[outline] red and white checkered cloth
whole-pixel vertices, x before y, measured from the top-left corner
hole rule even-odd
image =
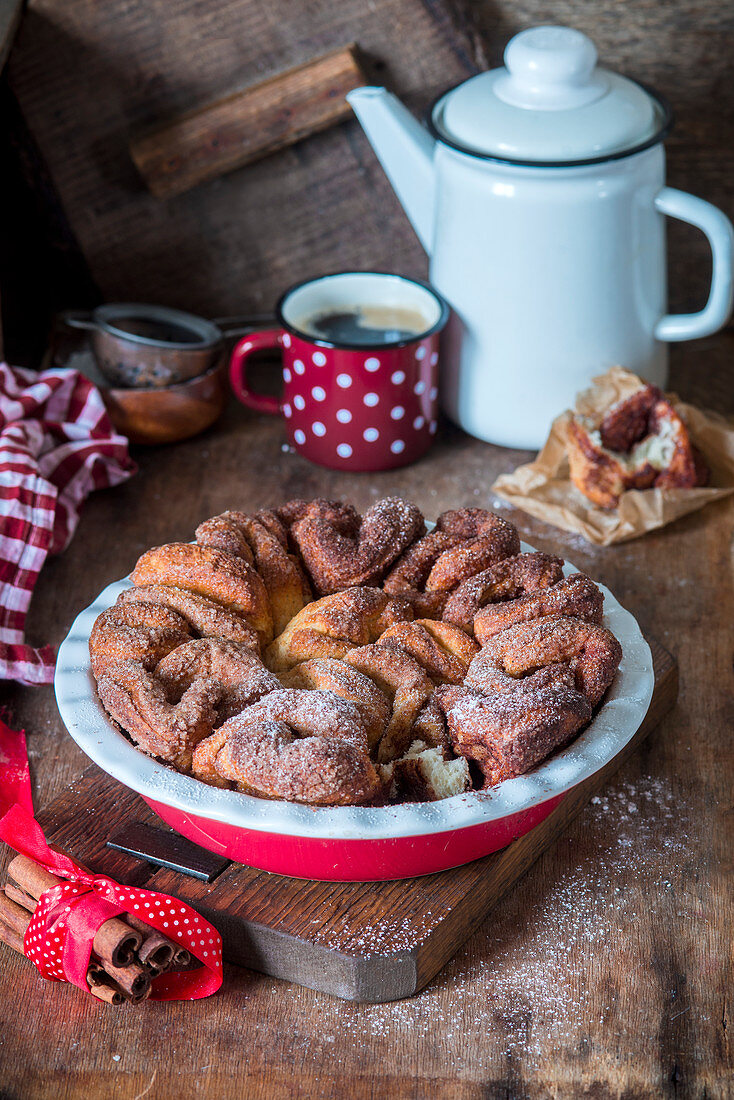
[[[132,475],[137,470],[129,455],[127,440],[114,432],[98,389],[78,371],[58,369],[37,373],[0,364],[0,679],[11,679],[26,684],[49,683],[53,679],[55,653],[51,645],[36,649],[24,644],[25,620],[36,580],[48,554],[61,552],[69,543],[78,522],[80,506],[91,490],[116,485]]]

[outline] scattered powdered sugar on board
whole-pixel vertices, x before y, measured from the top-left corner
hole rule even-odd
[[[623,943],[627,952],[639,950],[632,930],[643,906],[647,917],[675,913],[681,904],[679,871],[686,861],[694,858],[700,843],[690,836],[687,807],[666,779],[643,777],[636,782],[623,781],[594,797],[572,830],[558,844],[567,843],[567,868],[534,898],[526,879],[499,905],[495,919],[491,914],[479,931],[423,992],[407,1000],[375,1005],[330,1002],[323,1010],[332,1027],[358,1038],[387,1038],[407,1028],[418,1042],[442,1035],[444,1052],[455,1070],[461,1070],[461,1044],[450,1041],[470,1028],[491,1031],[504,1045],[504,1054],[541,1058],[549,1049],[582,1042],[591,1023],[602,1024],[613,1008],[615,993],[600,1019],[590,1021],[590,1009],[605,999],[591,996],[599,976],[586,971],[590,959]],[[380,944],[379,929],[371,942],[366,938],[365,948]]]
[[[441,912],[437,913],[427,910],[421,913],[406,915],[399,904],[397,909],[386,913],[379,922],[373,922],[367,927],[354,928],[350,925],[349,914],[342,914],[325,925],[321,916],[314,920],[314,932],[309,938],[315,943],[325,944],[331,949],[359,957],[375,954],[392,953],[411,950],[421,942],[439,925],[445,914]]]

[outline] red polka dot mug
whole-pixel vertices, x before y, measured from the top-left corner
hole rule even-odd
[[[355,471],[385,470],[412,463],[428,450],[437,429],[439,334],[448,319],[449,308],[436,292],[420,282],[397,275],[369,272],[344,272],[296,284],[281,297],[276,312],[282,328],[252,333],[238,341],[230,361],[230,382],[237,398],[254,411],[284,415],[289,441],[296,450],[315,463],[331,468]],[[274,348],[282,350],[283,392],[279,398],[252,391],[247,382],[248,361],[255,352]]]

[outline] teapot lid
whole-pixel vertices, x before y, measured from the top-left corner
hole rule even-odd
[[[541,26],[520,32],[507,45],[504,56],[506,67],[479,74],[441,96],[432,110],[431,125],[438,138],[466,153],[525,164],[554,165],[586,163],[625,155],[659,141],[671,126],[671,113],[666,103],[634,81],[596,66],[597,53],[592,41],[578,30],[557,26]]]

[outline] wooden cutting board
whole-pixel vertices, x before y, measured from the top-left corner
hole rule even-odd
[[[141,798],[93,766],[38,815],[48,839],[100,874],[105,873],[126,884],[144,886],[182,898],[209,919],[221,931],[226,960],[344,998],[364,1002],[383,1002],[408,997],[421,990],[453,955],[494,906],[563,831],[674,705],[678,688],[677,666],[670,653],[650,639],[656,684],[648,714],[634,738],[609,764],[570,792],[541,824],[500,852],[455,869],[415,879],[366,883],[329,883],[288,878],[221,860],[184,842],[162,824]],[[187,852],[212,867],[213,881],[206,882],[179,871],[161,868],[107,846],[109,838],[137,823],[151,825],[174,861],[187,862]]]

